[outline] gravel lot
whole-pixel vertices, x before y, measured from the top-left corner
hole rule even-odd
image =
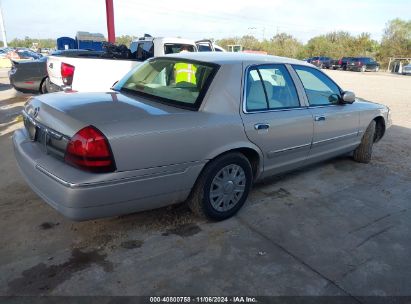
[[[411,295],[411,107],[411,77],[378,73],[361,73],[337,71],[325,71],[344,88],[352,90],[360,97],[388,105],[393,113],[393,126],[382,141],[375,146],[373,162],[367,165],[355,163],[346,156],[264,181],[254,188],[247,203],[235,218],[213,224],[196,218],[182,205],[110,219],[77,223],[65,219],[38,198],[28,187],[19,174],[13,155],[11,140],[12,130],[22,125],[17,116],[27,96],[17,94],[8,85],[6,70],[1,70],[0,76],[0,295],[239,295],[349,295],[355,303],[359,296],[376,295]]]

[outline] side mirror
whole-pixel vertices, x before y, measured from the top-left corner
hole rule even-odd
[[[346,91],[342,93],[342,103],[347,104],[351,104],[355,101],[356,97],[354,93],[350,91]]]

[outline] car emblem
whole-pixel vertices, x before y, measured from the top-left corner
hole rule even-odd
[[[40,108],[39,107],[35,107],[34,110],[33,114],[33,118],[36,118],[37,117],[40,110]]]

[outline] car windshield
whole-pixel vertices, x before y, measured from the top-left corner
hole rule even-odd
[[[174,106],[178,106],[191,109],[198,109],[199,106],[218,68],[218,65],[176,58],[157,58],[146,61],[132,70],[121,80],[115,85],[114,89],[120,91],[136,94],[151,98],[155,101],[163,102]]]

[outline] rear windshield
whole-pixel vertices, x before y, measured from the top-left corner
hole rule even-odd
[[[197,44],[198,51],[201,52],[208,52],[213,50],[211,48],[210,45],[201,44]],[[217,52],[217,49],[216,50]]]
[[[166,103],[170,105],[196,110],[200,105],[203,98],[219,66],[215,64],[201,62],[175,58],[154,58],[143,63],[132,70],[121,80],[120,80],[113,89],[147,97],[155,101]]]
[[[164,53],[166,54],[170,54],[179,53],[183,51],[194,52],[196,51],[194,45],[187,44],[171,43],[166,43],[164,46]]]

